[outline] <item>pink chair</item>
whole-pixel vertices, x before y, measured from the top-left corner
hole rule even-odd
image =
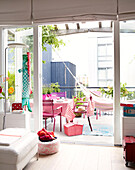
[[[87,115],[88,102],[86,101],[77,101],[74,106],[74,110],[73,108],[75,114],[76,113],[80,113],[84,114],[84,117],[86,113]],[[91,131],[93,131],[92,126],[90,121],[90,117],[88,115],[88,121]],[[91,99],[90,98],[90,100],[91,100]],[[80,107],[80,108],[79,109],[79,107]]]
[[[60,117],[60,131],[62,131],[62,119],[61,115],[62,111],[62,106],[57,107],[59,108],[54,109],[54,105],[53,100],[43,100],[43,119],[45,119],[45,129],[47,129],[47,120],[46,122],[47,118],[51,118],[54,119],[53,131],[55,131],[55,117],[59,115]]]
[[[67,96],[66,92],[53,92],[50,94],[55,95],[57,96],[55,97],[66,97]]]

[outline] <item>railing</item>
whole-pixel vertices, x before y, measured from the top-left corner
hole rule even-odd
[[[70,86],[71,87],[65,86],[60,86],[61,91],[66,91],[67,92],[67,96],[68,98],[72,98],[72,96],[76,96],[80,91],[82,91],[80,87]],[[128,99],[129,100],[135,99],[135,87],[126,87],[127,90],[133,93],[128,95],[128,96],[122,98],[126,100]],[[87,89],[90,89],[92,91],[98,91],[100,87],[87,87]],[[106,90],[109,88],[107,87],[101,87],[104,88]],[[109,97],[107,96],[103,95],[105,96],[103,97]]]

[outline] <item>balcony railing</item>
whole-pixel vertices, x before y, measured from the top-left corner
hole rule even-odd
[[[67,96],[68,98],[72,98],[72,97],[77,95],[81,90],[81,88],[80,87],[70,86],[71,87],[65,86],[60,86],[61,91],[66,91],[67,92]],[[127,90],[133,93],[131,94],[129,94],[125,97],[122,98],[126,100],[131,100],[135,99],[135,87],[126,87]],[[100,87],[87,87],[87,89],[90,89],[92,91],[98,91]],[[109,88],[107,87],[101,87],[104,88],[106,90]],[[109,97],[107,96],[103,95],[105,96],[103,97]]]

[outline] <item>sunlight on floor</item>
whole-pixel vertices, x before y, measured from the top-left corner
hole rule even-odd
[[[77,144],[94,145],[100,145],[109,146],[113,146],[113,136],[94,136],[86,135],[70,136],[65,135],[63,127],[62,132],[60,132],[59,123],[59,117],[57,117],[55,131],[55,135],[60,138],[61,143],[68,143]],[[102,115],[102,116],[97,119],[99,120],[96,120],[96,116],[94,116],[90,117],[92,126],[97,125],[102,125],[106,126],[108,125],[113,126],[113,115]],[[88,124],[88,121],[86,117],[84,118],[86,119],[82,118],[76,118],[74,119],[74,123]],[[52,124],[50,120],[48,120],[48,131],[52,131],[53,127],[53,122]],[[63,125],[66,124],[66,121],[64,117],[62,120],[62,123]]]

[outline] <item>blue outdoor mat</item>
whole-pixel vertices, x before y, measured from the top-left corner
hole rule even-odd
[[[113,127],[110,125],[100,125],[96,124],[92,125],[93,130],[92,133],[88,124],[84,124],[83,129],[83,135],[89,135],[93,136],[91,135],[96,136],[113,136]]]

